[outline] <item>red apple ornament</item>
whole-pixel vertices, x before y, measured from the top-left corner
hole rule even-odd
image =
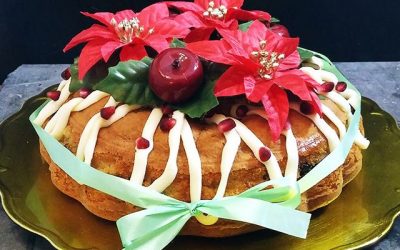
[[[180,103],[189,99],[199,88],[203,80],[203,68],[199,58],[189,50],[182,48],[169,48],[160,53],[151,64],[149,74],[149,81],[150,87],[157,96],[168,103]]]

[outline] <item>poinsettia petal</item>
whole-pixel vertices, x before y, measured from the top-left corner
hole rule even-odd
[[[221,5],[223,5],[228,8],[236,8],[240,9],[243,6],[244,0],[221,0]]]
[[[81,81],[82,80],[86,74],[96,63],[102,59],[101,48],[107,41],[105,40],[95,40],[88,42],[82,50],[80,54],[79,60],[78,63],[78,70],[79,72],[78,77]]]
[[[187,43],[191,43],[199,41],[208,40],[215,29],[212,27],[199,27],[201,28],[196,28],[192,30],[191,31],[185,38],[184,41]]]
[[[248,72],[244,71],[243,70],[243,69],[237,66],[232,66],[226,70],[222,76],[218,79],[214,89],[214,94],[217,96],[230,96],[239,95],[245,93],[245,86],[244,84],[245,78],[249,76]]]
[[[315,111],[321,116],[323,115],[322,111],[322,107],[321,102],[318,96],[314,91],[310,90],[310,95],[312,99],[311,103],[313,106]]]
[[[116,50],[121,47],[125,45],[125,44],[118,41],[107,41],[101,48],[101,53],[104,61],[107,62],[111,56],[115,51]]]
[[[281,37],[281,38],[275,48],[274,51],[281,53],[285,55],[285,57],[288,57],[296,51],[298,51],[297,50],[299,43],[299,38],[289,38]],[[278,35],[278,36],[280,35],[276,34],[274,35]],[[270,32],[272,32],[271,30]]]
[[[192,27],[196,28],[205,27],[207,26],[199,16],[193,12],[189,11],[188,11],[176,16],[174,19],[177,22],[181,25],[188,28],[192,28]]]
[[[190,11],[197,12],[201,12],[205,11],[206,7],[202,5],[204,4],[203,2],[205,1],[201,1],[201,4],[196,3],[196,0],[193,4],[193,2],[177,1],[167,1],[169,2],[165,2],[168,6],[169,7],[173,7],[181,11],[185,12]]]
[[[137,16],[140,22],[140,25],[142,25],[146,28],[150,28],[154,27],[157,23],[158,22],[163,19],[169,17],[169,11],[167,6],[166,3],[162,2],[160,3],[156,3],[149,6],[145,8],[139,13],[138,12]]]
[[[209,2],[212,0],[194,0],[194,4],[195,3],[203,8],[203,10],[206,10],[209,6]],[[221,4],[221,0],[213,0],[215,6],[220,6]]]
[[[136,45],[137,44],[130,44],[132,45],[124,46],[122,49],[120,55],[120,59],[121,61],[136,60],[140,60],[147,56],[147,53],[145,49],[144,45],[140,44]]]
[[[261,100],[268,118],[268,122],[273,140],[277,140],[279,138],[282,131],[287,121],[289,112],[289,104],[286,92],[279,87],[273,84],[269,90],[262,98]]]
[[[236,19],[241,21],[260,20],[269,21],[271,20],[271,16],[269,13],[261,11],[249,11],[238,8],[237,9],[233,8],[229,8],[227,14],[226,13],[226,18],[227,20]]]
[[[303,79],[296,75],[286,74],[274,79],[275,84],[276,84],[290,91],[297,96],[302,100],[307,101],[311,101],[310,91],[309,90],[307,85]]]
[[[166,38],[182,38],[187,36],[187,35],[190,31],[189,29],[181,25],[177,22],[173,20],[164,19],[164,20],[159,21],[154,27],[154,29],[153,34],[154,34],[165,37]]]
[[[151,35],[144,40],[146,44],[154,49],[159,53],[164,50],[170,47],[170,45],[167,40],[163,37],[158,35]]]
[[[302,71],[298,69],[291,69],[293,70],[289,70],[282,72],[278,72],[276,73],[276,77],[283,76],[281,75],[287,74],[296,75],[302,78],[306,83],[309,88],[316,89],[318,90],[320,88],[320,84],[308,75],[306,74]]]
[[[252,49],[259,49],[260,44],[259,44],[261,40],[266,40],[267,37],[267,45],[275,41],[270,41],[270,40],[267,33],[268,31],[267,27],[261,22],[257,20],[256,19],[249,27],[247,34],[248,43],[251,45]]]
[[[109,39],[111,40],[117,38],[115,33],[111,31],[106,27],[96,24],[94,24],[89,28],[82,31],[74,37],[71,40],[65,47],[63,50],[65,52],[69,50],[77,45],[81,43],[87,42],[92,40],[100,38],[103,39]]]
[[[291,69],[297,69],[301,62],[301,59],[299,54],[297,50],[295,50],[295,51],[283,60],[282,61],[279,66],[277,70],[279,71],[283,71]]]
[[[232,54],[248,58],[249,54],[249,52],[245,50],[240,40],[238,40],[242,38],[242,32],[239,30],[233,30],[235,31],[225,29],[221,29],[217,28],[218,33],[229,43],[231,47],[231,51],[230,51]]]
[[[222,40],[213,40],[209,41],[201,41],[192,43],[188,43],[186,46],[187,49],[191,51],[195,54],[208,60],[219,63],[230,65],[235,64],[235,59],[234,61],[231,57],[233,56],[228,55],[227,52],[230,48],[230,46],[226,41]]]
[[[252,86],[252,82],[250,78],[246,79],[244,79],[248,81],[244,83],[247,85],[245,85],[246,95],[247,99],[255,103],[258,103],[262,98],[274,84],[272,81],[264,81],[260,80],[256,81],[252,89],[251,86]],[[253,77],[252,77],[253,79],[255,78]]]
[[[100,12],[94,13],[82,12],[80,13],[86,16],[96,20],[105,25],[108,27],[112,27],[111,22],[111,21],[114,16],[114,14],[109,12]]]
[[[137,16],[137,14],[133,12],[134,11],[127,9],[129,10],[124,10],[120,11],[115,14],[114,18],[117,23],[119,23],[124,20],[127,19],[125,20],[130,20],[135,17]]]

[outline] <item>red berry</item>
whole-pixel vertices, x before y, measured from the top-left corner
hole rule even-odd
[[[334,88],[335,86],[333,82],[325,82],[327,83],[323,83],[320,87],[321,87],[321,91],[324,92],[331,92]]]
[[[80,88],[79,94],[81,98],[86,98],[91,92],[92,91],[88,88],[82,88],[81,90]]]
[[[170,48],[163,51],[155,58],[150,67],[149,74],[149,84],[154,93],[163,100],[170,103],[179,103],[188,100],[199,88],[203,81],[203,68],[199,58],[189,50],[182,48]]]
[[[59,99],[61,92],[59,91],[50,91],[48,92],[47,93],[47,97],[53,100],[53,101],[57,101]]]
[[[222,133],[228,132],[229,131],[236,127],[236,123],[232,119],[228,118],[229,119],[226,119],[222,121],[218,124],[218,130]]]
[[[61,74],[61,76],[64,80],[68,80],[71,76],[71,73],[70,68],[66,68]]]
[[[167,117],[166,117],[162,119],[161,118],[160,125],[160,129],[165,132],[169,132],[175,125],[176,123],[176,119]]]
[[[266,147],[261,147],[259,150],[259,157],[262,162],[265,162],[269,160],[271,156],[271,150]]]
[[[275,24],[270,27],[270,28],[274,33],[279,35],[283,37],[290,37],[290,34],[288,30],[284,25],[279,24]]]
[[[308,115],[314,114],[315,112],[314,106],[309,102],[305,101],[304,101],[302,102],[301,102],[300,106],[300,110],[303,114]]]
[[[136,148],[139,149],[146,149],[150,146],[150,142],[146,139],[142,137],[139,137],[136,141]]]
[[[236,111],[236,115],[238,118],[242,118],[245,117],[249,110],[249,108],[245,105],[241,105],[237,107]]]
[[[115,112],[116,108],[113,106],[109,106],[111,107],[106,107],[101,109],[100,114],[102,118],[106,120],[110,119],[110,118]]]
[[[344,92],[347,88],[347,84],[344,82],[338,82],[336,85],[335,90],[336,88],[336,91],[340,92]]]
[[[165,105],[161,107],[162,112],[164,115],[168,115],[173,113],[174,110],[169,106],[167,105]]]

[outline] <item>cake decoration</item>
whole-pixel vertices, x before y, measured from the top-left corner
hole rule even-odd
[[[299,38],[290,38],[287,29],[265,12],[242,10],[243,1],[222,1],[166,2],[154,4],[137,13],[127,10],[116,13],[82,13],[100,22],[76,35],[66,47],[65,51],[81,43],[87,43],[72,66],[61,74],[64,79],[56,89],[47,93],[49,100],[33,113],[30,119],[41,140],[41,153],[50,166],[54,183],[59,189],[83,203],[91,202],[89,197],[81,198],[79,189],[90,187],[93,196],[101,195],[105,205],[85,206],[94,213],[104,218],[116,220],[124,249],[157,249],[165,247],[181,230],[200,236],[228,236],[256,230],[249,223],[305,239],[311,215],[302,211],[311,211],[324,206],[338,196],[343,185],[349,182],[360,170],[361,149],[368,148],[369,142],[364,136],[360,117],[361,95],[324,55],[299,47]],[[326,181],[334,182],[336,189],[327,194],[325,203],[317,203],[307,190],[327,189]],[[73,184],[66,190],[56,181],[61,175]],[[229,232],[218,234],[221,223],[230,226]],[[246,178],[237,176],[240,172],[249,173]],[[104,147],[110,147],[110,152],[104,153]],[[308,148],[314,149],[308,158]]]

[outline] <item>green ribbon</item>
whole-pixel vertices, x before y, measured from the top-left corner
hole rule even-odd
[[[264,182],[236,196],[225,197],[217,200],[203,200],[192,203],[183,202],[159,193],[125,179],[104,173],[79,160],[67,149],[39,126],[32,122],[46,103],[45,103],[30,116],[31,122],[54,163],[73,179],[78,182],[144,209],[140,211],[125,216],[116,221],[124,249],[160,249],[168,245],[192,216],[204,213],[220,218],[250,223],[298,237],[305,238],[309,224],[311,215],[294,209],[301,203],[300,194],[320,181],[340,166],[346,158],[355,138],[360,118],[360,107],[355,107],[355,113],[344,139],[338,147],[308,174],[296,183],[292,183],[286,178]],[[344,79],[353,87],[326,57],[320,56],[325,60],[328,70],[337,75],[340,79]],[[276,188],[265,189],[271,185]]]
[[[297,183],[291,183],[285,178],[264,182],[236,196],[225,197],[217,200],[203,200],[193,203],[183,202],[159,193],[125,179],[104,173],[79,160],[66,148],[39,126],[32,122],[46,103],[45,103],[30,116],[30,121],[54,163],[58,165],[66,174],[79,183],[90,187],[145,209],[122,217],[117,222],[118,228],[124,249],[159,249],[164,247],[175,237],[190,218],[200,213],[204,213],[221,218],[250,223],[298,237],[305,238],[309,224],[311,215],[294,209],[300,204],[300,191]],[[271,185],[277,187],[272,189],[264,189]]]

